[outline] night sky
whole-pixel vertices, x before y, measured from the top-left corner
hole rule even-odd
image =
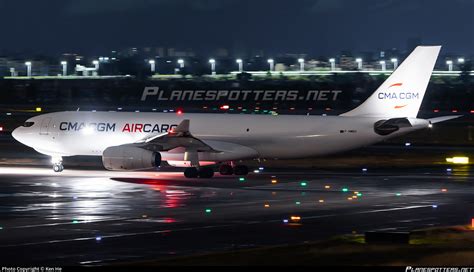
[[[442,44],[445,51],[466,54],[474,53],[474,0],[290,0],[75,0],[0,0],[0,20],[2,27],[0,49],[44,53],[79,52],[88,54],[108,52],[109,50],[135,46],[172,46],[183,49],[190,48],[200,52],[221,47],[230,48],[263,49],[270,53],[287,52],[307,53],[315,55],[330,55],[344,50],[365,51],[393,48],[405,49],[409,38],[421,38],[424,44]]]

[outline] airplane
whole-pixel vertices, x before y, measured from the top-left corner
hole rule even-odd
[[[52,157],[53,170],[60,173],[63,169],[62,157],[82,155],[101,156],[104,167],[109,170],[132,171],[157,169],[163,161],[174,167],[185,167],[184,176],[188,178],[211,178],[215,174],[212,165],[219,165],[220,175],[246,175],[249,171],[247,166],[237,162],[254,159],[291,159],[321,156],[350,150],[369,145],[418,130],[429,128],[436,123],[460,117],[459,115],[424,119],[416,118],[435,64],[442,46],[418,46],[406,59],[370,97],[355,109],[337,116],[285,115],[253,115],[194,113],[92,112],[60,112],[44,114],[28,119],[24,124],[13,131],[12,136],[18,141],[41,153]]]

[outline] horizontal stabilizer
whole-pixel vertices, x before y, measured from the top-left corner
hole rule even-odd
[[[463,116],[461,115],[454,115],[450,116],[445,116],[439,117],[428,119],[429,122],[433,124],[446,121],[449,120],[455,119]]]

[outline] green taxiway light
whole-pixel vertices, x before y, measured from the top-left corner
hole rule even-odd
[[[242,181],[242,182],[246,180],[246,179],[242,177],[238,179],[240,180],[238,181]]]
[[[343,187],[342,192],[348,192],[350,190],[348,188],[344,188]]]
[[[205,212],[207,213],[211,213],[213,211],[210,209],[206,209]]]
[[[307,186],[307,182],[304,181],[299,184],[303,187]]]
[[[397,193],[396,196],[401,196],[401,193]]]
[[[362,193],[358,193],[357,195],[358,197],[362,196]]]
[[[77,220],[73,220],[72,223],[75,224],[79,223],[79,221]]]
[[[294,203],[297,205],[300,205],[301,203],[302,202],[298,201]]]

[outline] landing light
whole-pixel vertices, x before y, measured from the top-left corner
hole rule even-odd
[[[469,157],[453,157],[451,158],[446,158],[446,161],[450,163],[457,164],[469,164]]]

